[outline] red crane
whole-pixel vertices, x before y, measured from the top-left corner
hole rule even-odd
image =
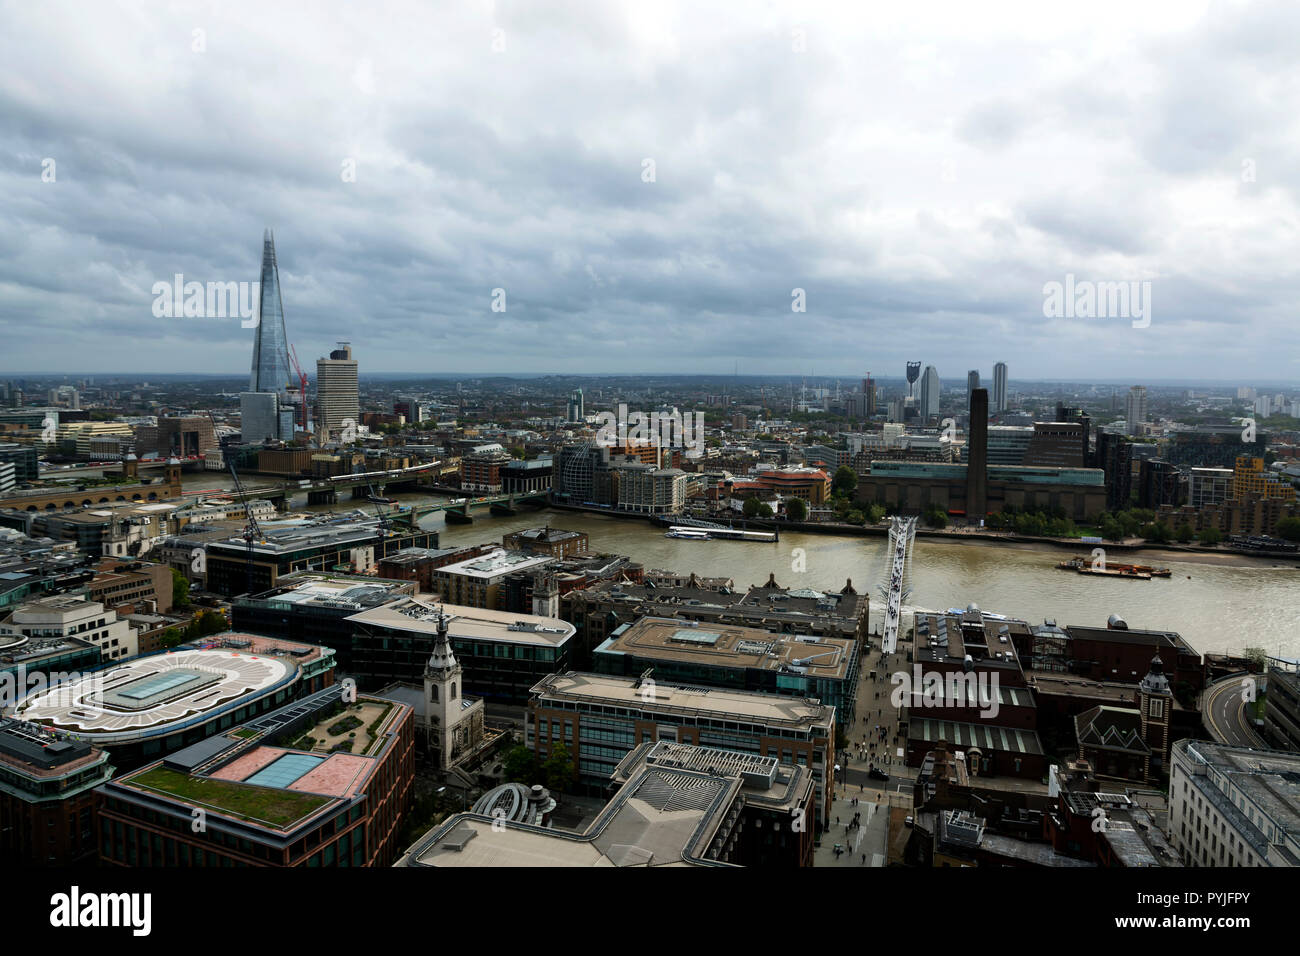
[[[307,400],[307,377],[302,371],[296,356],[296,349],[291,345],[291,356],[294,368],[300,382],[301,412],[301,419],[299,423],[304,431],[308,431]]]

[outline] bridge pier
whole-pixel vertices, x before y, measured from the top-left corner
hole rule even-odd
[[[473,523],[473,519],[468,512],[468,506],[465,506],[463,511],[448,509],[444,511],[445,519],[447,524],[465,525]]]
[[[332,488],[323,490],[315,491],[308,491],[308,505],[329,505],[336,504],[338,500],[337,491]]]
[[[513,516],[517,514],[515,506],[515,499],[511,498],[506,502],[495,502],[490,505],[490,514],[498,516]]]

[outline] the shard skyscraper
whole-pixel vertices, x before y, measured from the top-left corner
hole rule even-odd
[[[282,400],[287,400],[287,392],[293,381],[290,371],[289,353],[282,304],[273,234],[269,228],[264,232],[264,243],[261,273],[259,322],[255,334],[249,392],[276,392]]]
[[[300,407],[303,400],[298,384],[291,378],[287,337],[283,313],[274,242],[271,230],[265,230],[260,289],[259,320],[255,332],[249,392],[241,393],[241,437],[245,442],[288,441],[294,438],[295,409]]]

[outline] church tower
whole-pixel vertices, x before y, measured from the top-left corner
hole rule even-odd
[[[553,572],[543,571],[534,580],[532,611],[534,615],[546,617],[559,617],[560,606],[559,601],[559,592],[555,580]]]
[[[1170,748],[1169,731],[1173,699],[1170,683],[1163,671],[1163,664],[1158,654],[1153,659],[1147,674],[1138,685],[1137,700],[1141,724],[1141,735],[1151,752],[1146,769],[1147,779],[1159,778],[1166,764]]]
[[[454,732],[461,710],[462,668],[455,658],[448,634],[448,616],[440,612],[434,645],[424,671],[424,698],[429,747],[433,751],[436,764],[440,769],[449,766],[454,750]]]

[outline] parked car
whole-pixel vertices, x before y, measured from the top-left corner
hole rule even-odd
[[[878,768],[873,767],[869,771],[869,778],[881,781],[888,781],[890,778],[889,774]]]

